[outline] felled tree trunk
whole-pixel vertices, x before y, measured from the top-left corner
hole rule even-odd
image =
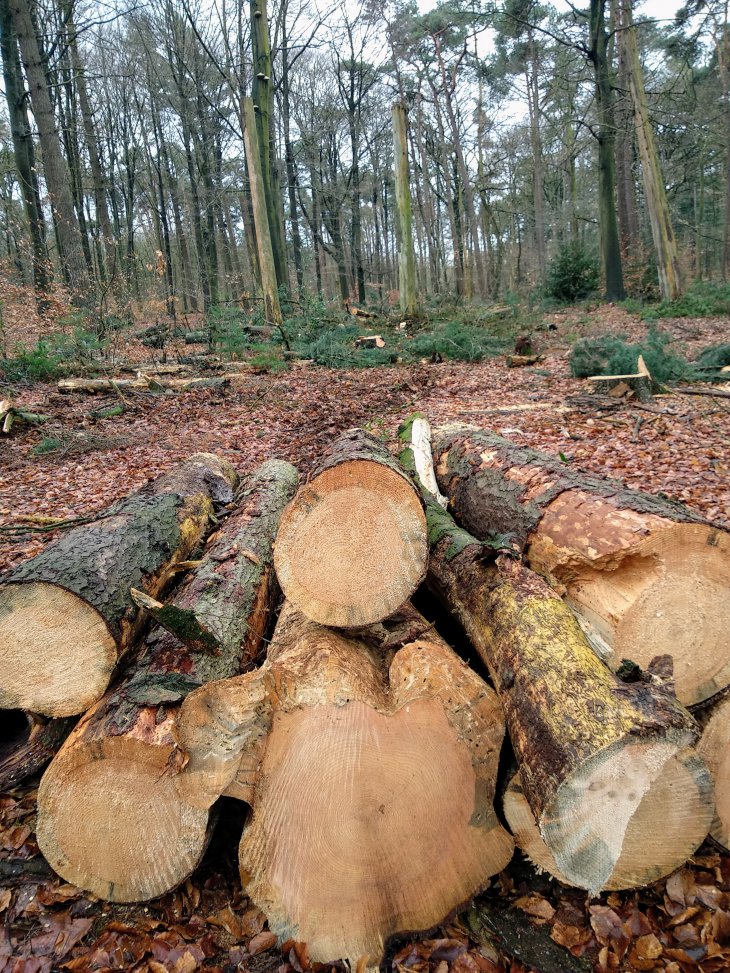
[[[0,716],[0,793],[9,789],[40,770],[49,762],[62,745],[72,728],[74,720],[70,718],[49,720],[21,711],[3,711]]]
[[[727,850],[730,850],[730,695],[725,695],[705,711],[699,714],[698,718],[703,728],[698,751],[707,764],[714,779],[716,811],[710,833],[713,839]]]
[[[287,602],[279,621],[265,666],[259,671],[195,691],[183,704],[177,732],[190,760],[177,781],[206,806],[223,791],[251,802],[253,813],[240,845],[241,876],[246,893],[265,913],[276,936],[306,942],[312,960],[379,963],[388,937],[398,932],[430,929],[475,893],[511,859],[512,841],[497,821],[493,807],[495,780],[504,727],[495,693],[457,657],[412,608],[353,639],[311,622]]]
[[[435,451],[438,483],[448,496],[456,519],[479,540],[505,534],[524,553],[530,567],[550,580],[565,595],[597,653],[615,670],[627,658],[646,669],[654,656],[672,654],[678,699],[689,707],[706,700],[730,684],[730,598],[730,536],[677,502],[624,488],[618,481],[577,471],[547,454],[512,444],[491,433],[459,427],[436,432]]]
[[[270,460],[250,479],[240,505],[210,542],[200,567],[188,577],[162,616],[164,624],[180,635],[180,639],[159,627],[148,637],[146,652],[134,671],[83,719],[43,777],[38,798],[38,842],[51,866],[65,879],[109,901],[138,901],[158,896],[184,880],[199,862],[207,844],[208,810],[192,807],[180,799],[175,785],[176,753],[172,729],[181,701],[189,691],[210,680],[230,677],[252,662],[261,647],[268,618],[277,593],[272,561],[273,540],[282,509],[296,489],[297,473],[289,464]]]
[[[322,624],[349,629],[374,623],[390,615],[408,600],[425,575],[428,548],[425,519],[418,492],[380,441],[357,428],[336,440],[308,483],[301,488],[284,515],[275,548],[276,570],[285,596],[308,617]]]
[[[92,523],[69,530],[40,553],[6,575],[0,588],[0,641],[3,663],[0,673],[0,708],[21,709],[56,717],[81,714],[104,694],[118,661],[139,634],[143,620],[130,599],[130,588],[144,586],[153,596],[162,592],[172,576],[177,562],[187,560],[208,531],[216,502],[230,502],[238,477],[229,463],[213,455],[200,453],[118,503]]]
[[[230,383],[225,377],[201,378],[166,378],[144,375],[135,379],[100,379],[72,378],[60,380],[58,384],[58,391],[64,393],[82,392],[90,394],[132,391],[175,391],[182,392],[195,389],[206,388],[220,388],[225,387]]]
[[[507,726],[521,770],[522,787],[537,826],[561,874],[569,883],[596,893],[605,888],[626,888],[648,884],[682,864],[702,841],[712,820],[712,784],[707,768],[692,748],[698,732],[695,722],[670,691],[648,679],[630,684],[619,681],[597,658],[567,606],[543,579],[506,556],[487,564],[485,547],[456,525],[442,508],[430,500],[426,505],[431,549],[428,582],[460,621],[489,671],[504,708]]]

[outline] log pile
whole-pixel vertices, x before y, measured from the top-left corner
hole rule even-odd
[[[708,834],[727,847],[730,842],[729,696],[719,696],[730,684],[730,660],[720,632],[726,609],[712,585],[728,583],[729,536],[675,504],[582,474],[481,431],[437,430],[435,476],[426,418],[416,416],[400,429],[400,462],[375,438],[357,429],[339,438],[300,488],[291,466],[271,460],[243,481],[219,458],[201,454],[112,507],[95,522],[74,528],[3,579],[0,591],[0,697],[15,735],[0,752],[0,784],[14,784],[57,751],[39,787],[37,837],[42,852],[61,877],[110,901],[142,901],[182,883],[202,858],[221,796],[245,802],[252,808],[238,849],[242,885],[279,939],[306,942],[312,961],[346,960],[359,969],[379,964],[391,936],[431,929],[476,895],[511,859],[514,844],[556,879],[590,892],[641,887],[668,874],[691,856]],[[465,663],[434,629],[440,605],[459,621],[491,682]],[[696,720],[684,706],[701,704]]]

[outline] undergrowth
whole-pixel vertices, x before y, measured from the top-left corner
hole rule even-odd
[[[696,282],[690,286],[682,296],[674,301],[663,301],[658,304],[646,307],[641,312],[642,319],[650,321],[664,318],[683,317],[709,317],[730,315],[730,284],[719,282]]]
[[[629,344],[622,337],[611,335],[581,339],[573,347],[570,358],[571,372],[576,377],[587,377],[595,375],[635,374],[639,355],[643,356],[646,365],[654,379],[660,383],[672,382],[692,378],[693,370],[688,360],[668,347],[672,340],[670,335],[652,329],[644,340],[635,344]]]

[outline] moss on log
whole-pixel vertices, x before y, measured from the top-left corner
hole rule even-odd
[[[281,512],[296,488],[297,473],[287,462],[269,461],[247,480],[237,506],[209,542],[201,565],[187,576],[170,607],[196,620],[214,640],[214,650],[199,651],[196,641],[182,641],[165,629],[157,628],[147,637],[146,650],[133,671],[84,718],[44,775],[39,793],[38,843],[47,859],[63,878],[110,901],[139,901],[159,895],[183,881],[200,860],[207,842],[208,808],[193,807],[180,798],[174,777],[180,763],[173,730],[178,709],[187,694],[208,681],[232,676],[251,663],[263,645],[264,633],[277,593],[272,560],[273,541]]]
[[[678,698],[689,707],[703,702],[730,685],[730,603],[726,594],[730,583],[730,536],[681,504],[662,497],[627,489],[620,482],[579,471],[547,454],[513,444],[489,432],[457,427],[438,431],[434,439],[438,485],[448,495],[453,516],[472,534],[483,541],[506,533],[524,554],[530,567],[548,579],[567,598],[595,650],[616,670],[625,657],[648,669],[653,656],[672,654]]]
[[[140,632],[144,620],[130,598],[130,587],[144,587],[155,596],[162,592],[173,576],[175,564],[190,557],[210,527],[215,505],[230,502],[238,478],[229,463],[210,454],[198,454],[110,508],[95,521],[69,530],[39,553],[6,575],[0,588],[0,648],[4,663],[0,677],[0,708],[21,709],[52,716],[71,716],[82,712],[103,696],[118,662]]]

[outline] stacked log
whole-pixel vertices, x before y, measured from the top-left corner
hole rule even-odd
[[[458,526],[441,506],[429,499],[427,513],[431,550],[428,583],[461,623],[487,667],[503,705],[511,742],[520,766],[521,791],[529,810],[528,819],[547,847],[550,856],[531,856],[560,879],[594,893],[607,888],[627,888],[651,883],[681,865],[702,842],[711,823],[713,811],[712,782],[707,767],[692,748],[698,737],[698,726],[667,686],[649,676],[634,683],[623,683],[604,666],[593,651],[569,608],[543,579],[507,555],[487,564],[484,545]],[[529,855],[532,850],[508,802],[505,809],[518,842]],[[411,446],[405,459],[409,468],[417,467]]]
[[[346,960],[359,969],[379,963],[390,936],[432,928],[479,891],[508,863],[514,844],[493,809],[505,727],[519,768],[504,792],[504,815],[521,849],[558,879],[591,892],[644,886],[683,864],[711,830],[716,840],[728,845],[728,696],[701,714],[701,729],[676,696],[667,649],[672,626],[661,624],[647,660],[628,620],[639,604],[670,610],[672,594],[688,577],[718,580],[726,566],[727,537],[676,505],[577,474],[483,434],[451,432],[438,437],[438,481],[434,474],[428,423],[420,416],[403,427],[403,468],[374,437],[355,429],[339,439],[296,495],[296,473],[287,463],[269,462],[236,493],[236,474],[216,457],[199,456],[111,509],[96,523],[77,529],[11,574],[0,588],[0,640],[15,668],[11,688],[0,677],[0,702],[53,716],[87,711],[43,776],[38,797],[38,842],[51,865],[62,877],[110,901],[139,901],[161,894],[182,881],[201,860],[219,797],[235,798],[252,806],[238,850],[242,884],[278,937],[306,942],[312,961]],[[427,587],[460,622],[489,673],[494,689],[456,655],[408,600],[425,578]],[[723,660],[693,690],[680,658],[676,674],[683,698],[696,698],[722,681]],[[717,626],[698,612],[679,633],[700,626],[701,660],[717,643]],[[194,552],[212,521],[215,500],[228,503],[228,515],[201,555]],[[190,571],[170,601],[161,592],[180,566]],[[135,657],[144,615],[158,622]],[[278,591],[274,568],[286,598],[269,643]],[[60,721],[32,718],[29,740]],[[688,543],[690,564],[682,569],[673,545]],[[110,691],[108,682],[122,656],[129,667]],[[613,673],[594,652],[597,645],[620,672]],[[723,610],[709,582],[709,609]],[[439,485],[464,523],[457,527]],[[640,664],[617,666],[622,653]],[[712,770],[719,804],[714,812]]]
[[[173,576],[176,564],[189,558],[210,528],[215,505],[230,502],[238,479],[229,463],[211,454],[200,453],[110,508],[95,521],[69,530],[39,553],[9,573],[0,587],[0,652],[4,660],[0,676],[0,709],[19,709],[61,718],[82,713],[103,696],[118,662],[140,634],[144,619],[131,600],[130,587],[143,587],[154,596],[163,591]]]
[[[504,724],[497,697],[410,606],[378,628],[361,631],[356,637],[319,626],[285,603],[264,667],[256,672],[203,687],[185,699],[177,732],[190,761],[177,779],[189,798],[206,807],[223,793],[248,801],[254,809],[239,846],[241,873],[246,893],[266,913],[271,930],[280,938],[308,942],[311,960],[349,959],[353,968],[379,963],[388,937],[398,932],[429,929],[474,894],[508,863],[514,845],[494,815],[493,798]]]
[[[340,437],[327,452],[308,483],[302,487],[283,516],[275,548],[276,571],[285,596],[310,619],[324,625],[351,628],[372,624],[391,614],[409,599],[425,576],[428,548],[425,519],[420,499],[412,483],[380,441],[357,428]]]
[[[730,600],[726,597],[730,579],[730,535],[670,499],[629,490],[616,481],[574,470],[557,458],[509,442],[489,432],[459,427],[437,431],[433,441],[439,487],[447,494],[456,519],[480,541],[506,535],[517,549],[524,552],[526,563],[564,594],[596,651],[615,671],[626,658],[646,669],[655,656],[672,655],[678,698],[687,706],[699,705],[730,685]]]
[[[234,512],[210,541],[200,566],[186,578],[172,602],[155,615],[163,625],[149,634],[144,654],[132,671],[83,718],[44,775],[38,795],[38,841],[45,858],[63,878],[112,902],[137,901],[157,896],[183,881],[199,862],[207,842],[209,812],[182,802],[175,787],[175,719],[183,697],[192,689],[208,681],[232,676],[253,663],[262,645],[276,591],[272,560],[273,541],[281,512],[296,490],[297,473],[289,464],[271,460],[250,478]]]

